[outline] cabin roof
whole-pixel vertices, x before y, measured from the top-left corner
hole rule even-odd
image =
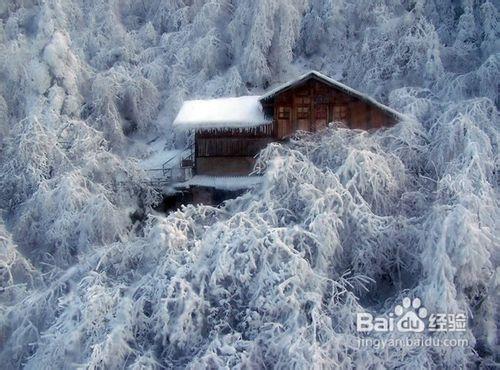
[[[295,79],[287,82],[276,87],[260,97],[261,102],[269,101],[279,94],[297,86],[311,79],[316,79],[351,96],[355,97],[370,104],[375,106],[391,115],[400,119],[405,118],[402,114],[387,106],[378,102],[373,98],[335,80],[317,71],[314,70],[302,75]]]
[[[226,128],[245,128],[258,126],[272,122],[269,117],[265,117],[260,100],[260,96],[243,96],[241,97],[236,97],[201,100],[189,100],[184,102],[173,124],[174,128],[185,129],[203,129]]]

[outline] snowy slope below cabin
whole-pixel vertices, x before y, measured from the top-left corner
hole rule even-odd
[[[163,167],[168,168],[179,167],[180,165],[182,155],[185,150],[181,149],[165,149],[165,144],[161,142],[156,142],[149,145],[150,149],[147,157],[139,161],[139,167],[151,175],[156,177],[159,176],[163,176],[159,173],[163,170]]]
[[[193,186],[197,186],[210,187],[223,190],[233,190],[248,189],[254,187],[262,182],[263,180],[261,176],[233,176],[219,177],[199,175],[196,175],[187,181],[176,185],[177,188]]]

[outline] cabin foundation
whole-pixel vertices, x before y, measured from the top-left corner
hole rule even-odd
[[[198,205],[199,204],[217,206],[221,204],[226,200],[233,199],[243,194],[247,189],[233,190],[226,190],[209,187],[194,186],[190,190],[192,194],[192,204]]]

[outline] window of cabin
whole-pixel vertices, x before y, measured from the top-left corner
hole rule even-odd
[[[309,106],[300,106],[298,107],[297,108],[297,118],[300,119],[308,119],[309,117],[310,109],[309,111]]]
[[[284,107],[280,106],[279,108],[278,106],[278,119],[289,119],[290,117],[290,108],[288,107]]]
[[[295,101],[296,109],[297,119],[309,119],[310,115],[310,107],[311,101],[310,97],[296,97]]]

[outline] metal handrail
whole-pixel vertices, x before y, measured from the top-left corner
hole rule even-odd
[[[163,179],[154,181],[156,183],[164,185],[171,183],[175,181],[186,181],[187,177],[192,173],[187,171],[194,166],[194,142],[181,152],[179,156],[175,155],[170,158],[162,164],[161,168],[150,169],[147,171],[161,171]],[[185,161],[191,161],[191,165],[184,166]],[[180,157],[179,163],[174,162],[174,160],[178,159]]]
[[[162,164],[162,170],[165,177],[165,174],[167,170],[172,168],[172,165],[171,167],[167,167],[168,164],[174,160],[177,156],[175,155],[173,156],[168,160]]]

